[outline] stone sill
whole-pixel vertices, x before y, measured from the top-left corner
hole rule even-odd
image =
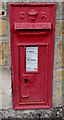
[[[36,109],[32,110],[14,110],[11,108],[5,109],[7,110],[4,109],[0,110],[0,115],[2,119],[3,120],[64,120],[64,116],[63,109],[64,111],[64,106],[58,106],[60,107],[56,107],[49,109],[42,109],[34,110]]]

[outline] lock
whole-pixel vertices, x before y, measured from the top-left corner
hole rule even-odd
[[[31,75],[29,74],[22,74],[23,83],[29,83],[27,84],[32,83],[33,83],[33,79],[36,77],[32,74]]]
[[[30,81],[26,78],[25,80],[24,78],[24,82],[27,83]]]

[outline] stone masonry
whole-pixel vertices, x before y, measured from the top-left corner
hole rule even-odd
[[[62,117],[62,107],[64,104],[64,4],[63,0],[3,0],[3,2],[0,0],[0,118],[6,118],[10,117],[19,118],[39,118],[39,115],[41,115],[41,118],[58,117]],[[10,46],[10,30],[9,13],[9,3],[11,2],[27,3],[34,2],[43,2],[47,3],[51,2],[56,3],[56,20],[55,37],[55,41],[54,58],[54,62],[53,85],[53,96],[52,94],[53,100],[52,99],[53,104],[53,108],[49,109],[33,110],[13,110],[12,105],[12,95],[11,78],[11,63]]]

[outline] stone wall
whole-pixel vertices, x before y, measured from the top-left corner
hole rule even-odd
[[[11,86],[11,62],[10,58],[11,60],[10,51],[10,34],[9,25],[10,27],[9,22],[9,10],[8,5],[9,7],[9,2],[23,2],[21,3],[26,2],[26,3],[29,2],[46,2],[44,3],[55,2],[57,4],[56,13],[56,22],[55,37],[55,41],[54,58],[54,66],[53,83],[53,102],[52,100],[53,104],[53,107],[56,107],[63,106],[64,102],[63,97],[64,99],[64,89],[63,89],[63,93],[62,90],[63,87],[64,88],[64,41],[63,37],[64,39],[64,2],[61,0],[5,0],[4,2],[0,1],[1,2],[0,9],[0,74],[1,72],[0,77],[0,109],[4,109],[3,110],[1,113],[3,112],[4,117],[8,115],[8,114],[6,114],[9,110],[10,115],[9,113],[9,116],[14,117],[12,116],[19,117],[17,116],[22,117],[21,111],[14,111],[12,107],[12,94],[11,89],[12,91]],[[38,112],[35,110],[26,110],[22,111],[24,117],[27,114],[29,116],[28,112],[29,113],[31,112],[32,115],[34,115],[34,111],[39,114],[39,110]],[[4,116],[4,111],[6,111],[6,112]],[[48,109],[47,111],[47,116],[48,114]],[[42,114],[42,110],[40,110]],[[12,109],[12,113],[11,111]],[[45,109],[44,111],[46,111]]]

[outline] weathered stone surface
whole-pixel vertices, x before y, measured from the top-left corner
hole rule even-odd
[[[11,93],[11,73],[9,72],[11,72],[8,68],[6,69],[2,69],[2,108],[10,107],[11,105],[12,100]]]
[[[7,35],[7,20],[1,20],[0,18],[0,36]]]
[[[62,14],[64,14],[64,0],[62,3]]]
[[[55,74],[55,70],[59,68],[58,63],[58,41],[61,39],[57,40],[59,39],[55,39],[55,43],[54,50],[54,76]]]
[[[57,106],[62,105],[62,85],[60,86],[59,87],[56,83],[54,90],[55,93],[53,97],[53,106]]]
[[[62,69],[62,83],[64,86],[64,69]]]
[[[56,81],[60,83],[62,83],[62,77],[64,78],[64,76],[62,76],[62,71],[62,69],[57,69],[56,72]],[[64,70],[63,69],[63,74],[64,74]]]
[[[0,109],[2,109],[2,68],[0,68]]]
[[[2,42],[0,40],[0,67],[2,64],[2,47],[1,46]]]
[[[21,120],[29,120],[30,119],[30,120],[36,120],[41,118],[43,118],[43,120],[45,120],[44,118],[49,118],[48,120],[50,120],[51,118],[58,118],[58,117],[61,118],[62,117],[62,107],[60,106],[60,107],[56,107],[51,109],[47,109],[47,110],[46,109],[41,109],[41,110],[21,110],[19,111],[17,110],[16,111],[11,108],[9,108],[5,110],[5,109],[2,109],[1,113],[2,113],[2,118],[8,118],[8,119],[16,118],[18,119],[21,118]],[[12,113],[14,113],[12,114]],[[56,120],[54,119],[54,120]],[[19,116],[18,115],[19,115]],[[46,119],[47,120],[47,119]],[[61,119],[60,120],[61,120]]]
[[[0,1],[0,12],[2,8],[2,1]]]
[[[7,58],[9,54],[8,47],[8,42],[6,41],[0,41],[0,66],[6,66],[7,64]]]
[[[58,2],[60,3],[56,3],[56,18],[57,20],[61,20],[62,18],[62,2]]]
[[[56,38],[60,38],[64,37],[64,26],[63,28],[64,24],[64,21],[60,20],[57,20],[56,23],[56,33],[55,34]]]
[[[64,80],[63,78],[62,90],[62,105],[64,105]]]
[[[62,23],[62,37],[64,37],[64,20]]]
[[[58,59],[58,66],[60,67],[64,66],[64,41],[59,41],[58,46],[58,50],[59,54]]]

